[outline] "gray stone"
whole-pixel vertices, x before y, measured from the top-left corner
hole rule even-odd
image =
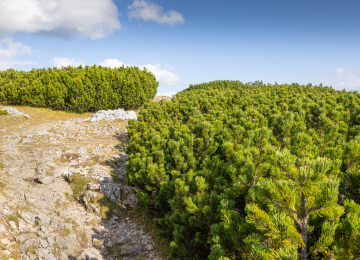
[[[88,189],[85,193],[83,198],[85,203],[89,203],[94,201],[97,195],[97,193],[89,190]]]
[[[50,176],[43,175],[39,176],[38,175],[37,181],[43,184],[47,184],[45,185],[49,184],[55,179],[54,176]]]
[[[127,244],[132,242],[132,241],[129,237],[125,236],[121,236],[117,238],[116,241],[117,244]]]
[[[100,177],[99,180],[100,184],[113,183],[113,181],[112,177]]]
[[[87,206],[87,210],[91,212],[98,213],[100,213],[100,209],[94,204],[93,203],[89,203],[85,206]]]
[[[119,248],[121,256],[137,255],[143,251],[143,249],[141,245],[124,245]]]
[[[103,258],[97,250],[93,248],[89,248],[84,250],[83,250],[79,256],[78,256],[77,260],[102,260]]]
[[[112,201],[120,201],[121,197],[121,184],[110,183],[100,184],[100,191],[107,197]]]
[[[93,190],[100,189],[100,184],[97,184],[89,183],[87,187],[88,190]]]
[[[131,191],[135,189],[129,186],[124,185],[122,188],[123,189],[124,199],[122,202],[123,205],[133,208],[138,206],[139,202],[139,201],[138,197]]]

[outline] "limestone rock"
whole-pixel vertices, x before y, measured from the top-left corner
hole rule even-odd
[[[50,176],[42,175],[38,177],[37,180],[39,182],[43,184],[49,184],[54,180],[54,176]]]
[[[93,122],[102,120],[106,119],[105,120],[119,119],[124,120],[132,119],[136,120],[137,118],[136,113],[133,111],[126,111],[122,109],[118,109],[116,110],[100,110],[96,113],[94,114],[90,120],[90,122]]]
[[[84,250],[83,250],[79,256],[78,256],[77,260],[103,260],[103,258],[97,250],[93,248],[89,248]]]
[[[21,112],[14,108],[8,107],[6,107],[0,110],[5,110],[7,111],[9,115],[16,116],[23,116],[27,118],[31,118],[30,116]]]
[[[121,188],[123,189],[124,199],[122,202],[123,205],[133,208],[138,206],[139,202],[139,201],[138,197],[134,194],[133,195],[132,191],[134,188],[125,185]]]
[[[127,245],[124,245],[119,248],[121,256],[125,256],[136,255],[142,252],[143,251],[143,247],[140,245],[131,245],[125,244]]]
[[[6,227],[1,223],[0,224],[0,236],[2,233],[6,233],[7,231]]]
[[[100,189],[100,184],[97,184],[89,183],[87,187],[88,190],[95,190]]]
[[[100,184],[100,191],[107,197],[112,201],[120,201],[121,197],[121,184],[110,183]]]

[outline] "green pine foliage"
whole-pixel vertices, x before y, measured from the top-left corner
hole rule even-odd
[[[155,97],[157,91],[158,83],[153,74],[145,69],[141,70],[136,67],[121,67],[113,69],[95,65],[91,67],[87,66],[54,68],[42,69],[34,69],[28,72],[20,71],[16,71],[12,69],[0,72],[0,103],[4,105],[17,105],[24,106],[43,107],[80,113],[119,108],[129,109],[141,106],[145,102]]]
[[[216,81],[192,86],[179,93],[169,102],[146,103],[142,109],[137,121],[130,120],[128,128],[130,140],[127,149],[129,159],[126,164],[126,182],[139,188],[137,192],[143,205],[156,216],[154,223],[159,226],[163,235],[171,237],[173,259],[209,259],[213,260],[260,259],[360,259],[360,94],[355,91],[339,91],[329,87],[293,84],[273,85],[257,82],[244,84],[238,81]]]

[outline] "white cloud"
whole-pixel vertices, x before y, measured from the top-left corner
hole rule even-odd
[[[114,68],[115,67],[121,67],[122,65],[127,66],[136,66],[143,70],[144,66],[147,70],[152,72],[155,76],[159,84],[165,84],[163,85],[173,86],[181,82],[181,80],[178,76],[171,72],[166,69],[162,68],[159,64],[152,65],[154,64],[140,65],[129,65],[117,59],[107,59],[99,63],[101,66]]]
[[[61,68],[63,65],[63,67],[70,66],[76,67],[80,65],[85,65],[84,61],[76,58],[73,58],[71,59],[67,57],[53,57],[55,58],[51,59],[51,63],[52,63],[54,67]]]
[[[151,65],[153,64],[149,64],[145,65],[141,65],[138,67],[142,68],[144,67],[148,70],[152,72],[155,76],[157,80],[161,84],[163,84],[171,86],[175,85],[181,81],[179,77],[166,69],[163,69],[159,64]]]
[[[30,46],[24,45],[22,43],[18,42],[14,42],[12,38],[8,37],[6,37],[1,40],[0,41],[0,70],[4,70],[12,68],[15,69],[15,68],[31,64],[37,64],[36,62],[26,61],[22,61],[14,60],[17,56],[28,55],[32,55],[32,50]]]
[[[102,38],[110,34],[115,30],[122,28],[118,18],[118,11],[117,7],[112,0],[25,0],[0,0],[0,34],[13,33],[36,33],[53,36],[64,37],[89,37],[92,39]]]
[[[157,93],[156,96],[167,96],[171,97],[175,95],[175,94],[179,92],[174,92],[176,91],[172,92],[168,92],[162,93]]]
[[[316,77],[320,79],[322,83],[326,86],[331,86],[335,88],[335,89],[339,89],[341,90],[345,88],[347,90],[360,90],[360,67],[354,70],[346,70],[340,67],[336,69],[331,73],[327,75],[316,75]]]
[[[121,67],[122,65],[126,66],[130,66],[122,62],[117,59],[107,59],[103,61],[98,64],[104,67],[111,67],[109,68]]]
[[[161,24],[166,24],[170,25],[183,24],[185,20],[181,14],[175,11],[170,11],[164,12],[162,7],[155,3],[148,2],[144,0],[136,0],[128,7],[130,10],[128,13],[129,19],[134,18],[141,19],[145,21],[153,21],[157,22]]]

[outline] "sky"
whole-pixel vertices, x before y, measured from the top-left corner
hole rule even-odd
[[[239,80],[245,83],[261,80],[265,83],[294,83],[307,84],[331,86],[336,89],[360,90],[360,1],[354,0],[101,0],[0,0],[0,70],[14,69],[27,71],[35,68],[88,65],[98,65],[110,67],[131,66],[145,67],[154,73],[159,83],[158,94],[170,95],[186,88],[190,85],[217,80]]]

